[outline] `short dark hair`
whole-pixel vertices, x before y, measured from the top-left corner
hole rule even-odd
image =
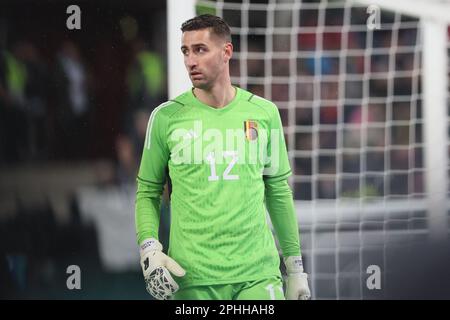
[[[231,33],[230,28],[226,22],[221,18],[217,16],[209,14],[204,14],[195,17],[184,22],[181,27],[182,32],[199,30],[204,29],[210,29],[211,33],[223,39],[228,42],[231,42]]]

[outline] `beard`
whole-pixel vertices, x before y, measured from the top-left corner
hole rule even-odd
[[[203,90],[207,90],[211,88],[213,86],[210,83],[206,82],[195,81],[191,81],[194,88],[200,89]]]
[[[208,80],[210,79],[203,78],[199,80],[193,80],[191,77],[191,82],[194,88],[195,88],[203,90],[207,90],[211,88],[212,88],[212,81]]]

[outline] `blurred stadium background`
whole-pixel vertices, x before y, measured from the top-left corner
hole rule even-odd
[[[450,112],[449,80],[450,70],[450,1],[319,0],[141,1],[77,1],[81,11],[81,30],[67,30],[66,25],[68,1],[4,0],[0,5],[0,297],[8,299],[148,299],[141,273],[134,231],[134,183],[149,114],[158,104],[190,87],[179,50],[179,25],[196,12],[222,15],[232,28],[235,52],[231,65],[233,83],[275,102],[281,111],[293,174],[291,181],[297,208],[304,260],[315,299],[359,299],[450,298],[449,200]],[[81,290],[67,290],[68,265],[78,265],[81,269]],[[368,268],[374,265],[381,269],[381,290],[367,288]],[[168,196],[165,192],[162,216],[161,240],[167,246],[169,218]],[[369,28],[367,20],[379,8],[380,15],[374,28]]]

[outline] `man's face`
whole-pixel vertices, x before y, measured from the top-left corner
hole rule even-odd
[[[231,57],[232,49],[231,43],[228,43],[218,37],[211,35],[209,29],[201,29],[203,30],[187,31],[182,34],[182,45],[181,49],[184,57],[184,63],[187,69],[190,78],[194,87],[202,89],[208,89],[212,87],[218,77],[226,71],[225,67]]]

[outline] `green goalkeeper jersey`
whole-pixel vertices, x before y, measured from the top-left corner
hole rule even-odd
[[[265,181],[285,180],[291,174],[280,116],[277,107],[271,102],[237,87],[234,99],[223,108],[214,108],[199,101],[191,90],[157,107],[150,116],[138,177],[138,187],[136,205],[136,223],[138,242],[150,237],[158,238],[160,196],[168,174],[172,183],[170,245],[168,254],[186,270],[186,275],[175,280],[182,286],[233,283],[253,280],[273,276],[280,276],[278,252],[266,217],[265,196]],[[298,238],[293,236],[294,251],[299,254]],[[298,234],[297,225],[292,229]]]

